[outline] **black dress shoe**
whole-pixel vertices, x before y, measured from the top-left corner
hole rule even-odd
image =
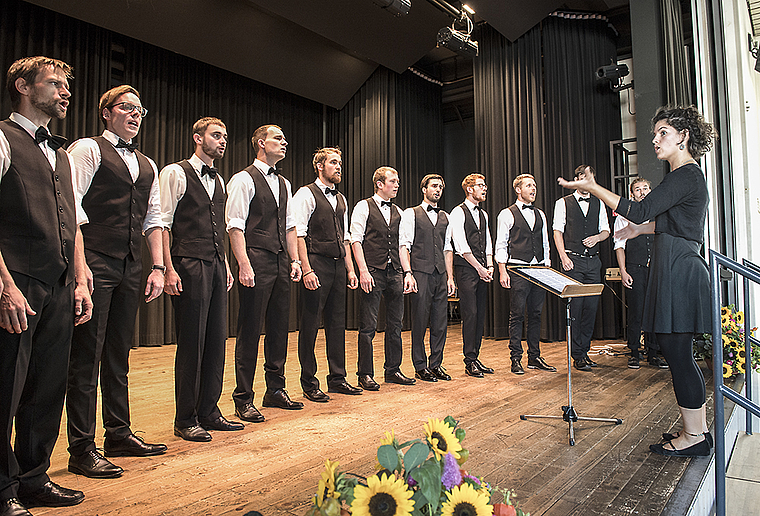
[[[85,497],[84,493],[81,491],[65,488],[58,485],[51,481],[48,481],[39,488],[31,492],[26,491],[20,485],[18,498],[25,507],[64,507],[76,505],[82,502]]]
[[[586,364],[591,367],[598,367],[598,363],[594,361],[586,354],[583,358]]]
[[[205,429],[198,425],[196,425],[189,427],[177,427],[175,424],[174,431],[174,435],[187,441],[198,442],[208,442],[212,440],[212,436]]]
[[[688,457],[709,456],[711,453],[711,448],[706,438],[705,439],[689,447],[679,450],[675,449],[671,440],[663,444],[653,444],[649,446],[651,452],[666,456]]]
[[[522,366],[521,365],[521,359],[519,358],[514,358],[512,359],[511,360],[511,372],[515,374],[520,375],[524,374],[525,372]]]
[[[587,372],[592,371],[592,367],[582,358],[580,359],[574,359],[573,362],[573,367],[578,370]]]
[[[667,362],[663,359],[657,356],[653,356],[655,357],[649,357],[647,361],[649,365],[661,369],[669,369]]]
[[[11,498],[0,501],[0,516],[32,516],[32,515],[17,498]]]
[[[540,356],[534,359],[528,359],[528,368],[533,369],[539,369],[551,372],[556,372],[556,367],[548,365],[543,358]]]
[[[415,379],[407,377],[399,370],[392,373],[386,372],[384,376],[385,383],[393,383],[403,385],[414,385],[417,381]]]
[[[380,388],[380,386],[374,379],[371,375],[358,375],[358,382],[361,388],[368,391],[378,391]]]
[[[121,476],[123,472],[122,468],[112,463],[95,450],[92,450],[78,456],[70,456],[68,463],[68,471],[77,474],[92,478],[116,478]]]
[[[483,378],[484,374],[474,361],[470,363],[465,365],[465,371],[467,375],[477,378]]]
[[[200,422],[200,426],[207,431],[237,431],[244,430],[245,426],[241,423],[237,422],[232,422],[221,416],[214,419],[202,419]]]
[[[284,389],[278,389],[272,392],[268,391],[264,394],[262,405],[265,407],[279,408],[289,410],[301,410],[304,406],[303,402],[292,401]]]
[[[361,395],[363,389],[358,387],[351,386],[344,378],[341,382],[333,384],[328,384],[328,392],[335,393],[350,395]]]
[[[476,358],[475,363],[480,370],[484,373],[487,374],[494,374],[494,369],[486,366],[478,359],[477,360]]]
[[[679,433],[663,433],[662,436],[663,440],[670,441],[679,437]],[[714,441],[712,436],[709,431],[704,433],[705,439],[711,449],[714,445]]]
[[[167,451],[167,447],[163,444],[153,444],[145,443],[143,439],[133,434],[131,434],[125,438],[118,440],[114,440],[107,437],[104,442],[104,454],[108,457],[126,456],[143,457],[161,455]]]
[[[450,375],[446,373],[445,369],[441,366],[436,366],[438,367],[430,368],[430,371],[440,380],[448,381],[452,380]]]
[[[303,391],[305,398],[313,402],[324,403],[328,402],[330,399],[330,397],[318,388],[316,389],[307,391]]]
[[[265,418],[252,403],[247,403],[243,405],[236,405],[235,409],[235,413],[237,417],[244,421],[256,423],[264,422]]]
[[[432,371],[427,368],[423,368],[415,372],[415,377],[423,381],[430,382],[437,382],[438,378],[432,373]]]

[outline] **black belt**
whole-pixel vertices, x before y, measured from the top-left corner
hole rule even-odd
[[[586,257],[588,258],[593,257],[598,255],[598,253],[588,254],[584,253],[584,254],[577,253],[572,251],[566,251],[567,254],[580,257]]]

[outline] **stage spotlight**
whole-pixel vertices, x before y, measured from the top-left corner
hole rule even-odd
[[[395,16],[399,16],[408,14],[411,6],[411,0],[373,0],[374,3]]]
[[[617,81],[630,74],[627,64],[612,64],[610,65],[602,66],[597,69],[596,73],[597,79],[606,79],[612,81]]]
[[[476,57],[478,54],[478,42],[470,39],[470,35],[454,29],[450,27],[445,27],[440,29],[437,35],[437,46],[444,47],[461,54],[471,57]]]

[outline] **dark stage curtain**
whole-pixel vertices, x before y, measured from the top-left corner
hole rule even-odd
[[[664,76],[669,80],[663,80],[667,105],[688,105],[692,104],[691,95],[691,89],[689,85],[689,70],[683,36],[684,32],[681,4],[680,0],[661,0],[662,31],[664,54]]]
[[[492,237],[496,237],[496,221],[499,211],[517,200],[511,182],[520,173],[534,174],[539,189],[536,205],[544,210],[551,227],[555,200],[567,194],[555,183],[558,176],[571,177],[575,167],[583,163],[592,165],[599,171],[609,170],[609,141],[620,138],[619,96],[610,91],[608,86],[597,83],[594,73],[597,67],[615,58],[616,49],[612,34],[606,23],[599,20],[571,20],[549,17],[513,43],[487,26],[481,26],[476,38],[480,43],[481,54],[474,62],[475,112],[478,169],[483,172],[490,187],[486,205],[491,221]],[[496,338],[508,338],[509,293],[499,286],[497,278],[490,288],[486,335]],[[607,288],[600,303],[594,338],[611,338],[620,335],[620,304]],[[543,315],[542,340],[559,340],[564,338],[564,303],[548,294]],[[611,238],[602,245],[602,267],[614,267]],[[550,232],[552,263],[556,267],[559,262]],[[604,183],[607,174],[599,173],[600,182]]]

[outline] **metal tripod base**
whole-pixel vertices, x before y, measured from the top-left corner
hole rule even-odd
[[[580,421],[592,421],[608,423],[613,423],[617,425],[622,424],[623,420],[618,418],[579,417],[575,411],[572,402],[571,343],[571,329],[570,300],[568,297],[566,310],[567,324],[567,355],[568,377],[568,406],[562,406],[562,416],[554,415],[520,415],[520,420],[526,420],[529,418],[561,419],[569,423],[569,445],[573,447],[575,443],[573,423]]]

